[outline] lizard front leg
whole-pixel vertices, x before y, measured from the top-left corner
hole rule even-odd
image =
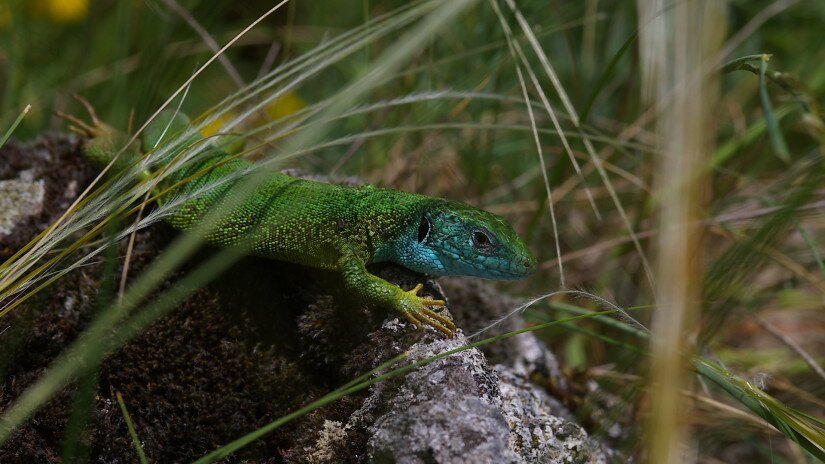
[[[454,336],[455,326],[453,322],[428,308],[428,306],[443,306],[445,301],[427,298],[418,296],[418,292],[424,287],[419,283],[415,288],[405,291],[393,284],[370,273],[366,268],[362,259],[353,254],[347,253],[339,259],[339,265],[345,284],[349,291],[364,299],[398,311],[417,327],[424,323],[428,324],[450,336]]]

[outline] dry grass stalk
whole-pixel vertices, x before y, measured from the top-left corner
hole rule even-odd
[[[662,152],[656,175],[660,233],[657,242],[658,256],[656,276],[657,308],[652,322],[653,334],[652,343],[651,390],[648,437],[648,462],[669,463],[690,461],[692,454],[686,417],[690,417],[690,403],[682,393],[690,384],[686,361],[692,350],[690,342],[699,308],[697,304],[702,273],[701,254],[701,228],[695,225],[703,218],[706,187],[705,167],[713,146],[713,115],[718,93],[718,83],[715,75],[707,75],[703,70],[716,55],[722,43],[725,27],[725,2],[717,0],[690,0],[678,3],[665,11],[656,10],[659,2],[650,0],[643,11],[656,11],[659,16],[651,20],[652,27],[648,34],[642,34],[641,48],[654,54],[651,69],[658,105],[668,100],[657,122]]]

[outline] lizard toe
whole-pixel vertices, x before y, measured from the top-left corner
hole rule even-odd
[[[438,313],[427,308],[426,308],[421,311],[422,314],[430,320],[437,321],[451,332],[454,332],[456,327],[453,321]]]

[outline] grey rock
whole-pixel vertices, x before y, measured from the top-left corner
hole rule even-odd
[[[362,410],[353,415],[356,423],[359,417],[375,417],[368,429],[369,436],[368,449],[372,462],[423,463],[427,462],[448,463],[483,462],[517,463],[521,461],[516,453],[509,448],[509,427],[501,410],[501,398],[496,375],[487,366],[486,361],[480,351],[473,348],[427,364],[406,375],[398,389],[377,388]],[[415,362],[459,346],[466,340],[458,339],[415,345],[409,349],[414,353],[407,362]],[[376,414],[368,410],[374,408],[385,412]]]
[[[11,234],[17,224],[24,219],[40,214],[43,209],[45,193],[44,181],[40,180],[34,180],[23,172],[19,179],[0,180],[0,238]]]
[[[599,443],[589,437],[584,429],[559,413],[560,404],[545,393],[528,382],[524,377],[507,367],[499,365],[494,368],[498,377],[502,400],[502,410],[510,427],[510,446],[528,463],[606,463],[605,453],[601,449]]]
[[[605,458],[597,443],[589,438],[582,428],[556,412],[561,406],[508,366],[490,367],[484,355],[477,349],[469,349],[424,365],[401,378],[398,385],[388,382],[374,385],[362,407],[353,414],[346,428],[351,430],[364,428],[369,438],[367,446],[370,463],[463,463],[467,462],[520,463],[548,463],[552,462],[591,463],[605,462]],[[465,344],[466,338],[417,344],[409,348],[412,354],[407,362],[416,362]]]
[[[445,294],[449,296],[451,313],[455,316],[457,324],[471,334],[480,332],[478,339],[495,336],[523,328],[526,324],[519,313],[506,314],[519,306],[515,300],[497,290],[487,282],[477,279],[458,277],[439,278]],[[500,364],[511,367],[526,377],[540,377],[548,384],[553,385],[556,391],[565,393],[569,391],[569,387],[556,358],[533,333],[527,333],[506,339],[485,346],[481,348],[491,364]]]

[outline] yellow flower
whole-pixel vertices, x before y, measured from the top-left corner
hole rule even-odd
[[[290,92],[286,92],[267,105],[265,109],[268,116],[274,120],[290,115],[306,107],[306,103],[298,96],[294,93]]]
[[[0,5],[0,29],[4,29],[10,24],[12,19],[12,15],[11,6],[5,2]]]
[[[209,137],[216,134],[221,131],[224,125],[234,117],[234,115],[230,113],[223,113],[214,120],[207,125],[200,129],[200,134],[204,137]],[[207,115],[202,115],[203,118]]]
[[[200,129],[200,134],[205,138],[211,138],[210,143],[216,147],[221,149],[227,153],[232,154],[237,154],[242,152],[245,145],[245,141],[244,137],[233,134],[222,135],[212,138],[222,131],[225,124],[233,119],[235,115],[231,113],[222,113],[212,122]],[[206,118],[209,114],[205,113],[196,119],[196,121]]]
[[[35,16],[42,16],[56,23],[67,23],[76,22],[82,19],[87,15],[89,6],[89,0],[33,0],[31,3],[32,11]]]

